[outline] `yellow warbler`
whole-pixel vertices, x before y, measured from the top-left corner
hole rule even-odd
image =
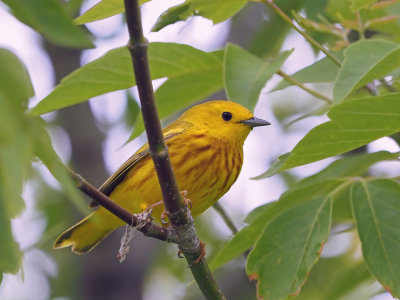
[[[243,160],[243,143],[253,127],[269,125],[269,122],[255,118],[249,110],[238,104],[230,101],[219,100],[202,103],[187,110],[182,116],[165,128],[163,132],[169,151],[171,162],[179,188],[183,191],[187,191],[187,197],[191,200],[192,206],[191,211],[193,216],[199,215],[213,204],[227,192],[239,175]],[[99,190],[110,197],[115,202],[133,213],[139,213],[153,205],[153,216],[159,221],[163,209],[161,191],[147,143],[130,158],[101,186]],[[102,207],[98,207],[95,211],[60,235],[55,242],[54,248],[60,248],[72,246],[72,251],[79,254],[86,253],[92,249],[111,232],[125,223]]]

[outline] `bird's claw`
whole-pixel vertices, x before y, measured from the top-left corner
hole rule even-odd
[[[177,253],[177,257],[180,258],[184,258],[183,252],[180,248]]]
[[[196,259],[192,264],[187,267],[190,268],[196,265],[201,262],[204,258],[206,254],[206,244],[204,242],[200,241],[200,245],[201,251],[199,255]]]
[[[166,212],[165,208],[161,214],[161,223],[164,225],[166,225],[170,222],[166,221],[167,217],[167,210]]]
[[[180,192],[182,197],[183,197],[184,203],[189,209],[192,209],[192,203],[190,199],[186,197],[188,196],[187,195],[188,191],[186,190],[184,190]]]
[[[192,208],[192,203],[190,199],[186,197],[188,192],[186,191],[188,190],[184,190],[180,192],[184,200],[184,204],[190,209]],[[164,225],[166,225],[170,222],[166,221],[166,220],[168,216],[167,211],[166,212],[165,208],[161,214],[161,223]]]

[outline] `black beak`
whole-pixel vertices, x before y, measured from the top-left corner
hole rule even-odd
[[[244,123],[244,124],[249,126],[253,128],[253,127],[264,126],[271,125],[271,123],[262,119],[256,118],[257,117],[253,117],[247,120],[240,121],[239,123]]]

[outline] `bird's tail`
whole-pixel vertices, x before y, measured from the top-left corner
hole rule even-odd
[[[107,226],[107,222],[103,222],[106,220],[100,220],[101,218],[97,211],[95,211],[79,222],[62,233],[56,240],[53,247],[56,249],[58,248],[62,248],[71,246],[73,252],[78,254],[82,254],[86,253],[90,251],[118,226]]]

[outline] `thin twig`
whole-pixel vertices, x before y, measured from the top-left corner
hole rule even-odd
[[[232,232],[234,234],[238,233],[238,229],[231,218],[228,215],[225,210],[218,201],[213,206],[213,207],[220,215],[228,227]]]
[[[71,170],[68,170],[70,175],[76,183],[77,187],[84,193],[99,204],[108,210],[116,216],[131,226],[135,226],[139,225],[138,218],[136,215],[131,213],[127,210],[117,204],[104,194],[102,193],[82,177]],[[162,227],[153,223],[152,223],[150,219],[148,223],[138,228],[144,235],[162,240],[164,241],[178,243],[177,237],[176,236],[171,229]]]
[[[320,99],[328,103],[328,104],[332,104],[333,102],[331,99],[309,88],[302,83],[296,80],[292,77],[286,73],[281,70],[277,71],[278,76],[279,75],[287,81],[294,85],[295,85],[319,99]]]
[[[102,193],[82,177],[71,170],[68,170],[71,176],[76,183],[77,187],[85,194],[119,218],[128,224],[135,227],[146,236],[155,238],[163,241],[184,245],[187,241],[187,237],[176,232],[174,228],[169,227],[165,228],[155,224],[150,220],[144,224],[139,224],[139,219],[137,215],[131,213],[117,204],[108,197]],[[206,299],[213,299],[217,300],[226,299],[216,282],[204,258],[199,263],[195,264],[196,259],[198,258],[199,254],[195,252],[191,253],[184,252],[186,258],[195,279],[203,293]],[[193,223],[189,222],[188,224],[177,228],[182,232],[186,232],[193,229]]]
[[[296,31],[301,35],[309,42],[317,48],[321,50],[324,54],[340,67],[342,66],[342,62],[335,57],[331,52],[322,45],[315,40],[309,35],[304,31],[303,31],[294,24],[289,16],[277,6],[274,2],[274,0],[260,0],[270,6],[278,15]],[[376,91],[367,84],[363,87],[373,96],[377,96]],[[333,101],[328,98],[324,99],[314,94],[316,97],[321,99],[325,101],[328,99],[331,101]],[[360,26],[360,34],[361,34],[363,29]],[[357,21],[361,22],[361,18]],[[359,25],[362,26],[362,23]]]
[[[141,19],[140,7],[137,0],[124,0],[126,16],[130,40],[128,46],[132,59],[136,82],[138,89],[144,123],[148,140],[150,152],[153,160],[158,177],[163,197],[164,205],[174,232],[185,241],[178,245],[182,251],[189,264],[194,277],[199,287],[207,299],[225,299],[212,274],[204,258],[198,262],[202,249],[194,228],[193,220],[189,210],[184,204],[172,170],[169,158],[168,149],[164,140],[158,115],[155,103],[147,55],[147,47],[148,43],[143,34]]]
[[[388,91],[394,93],[399,91],[392,85],[384,79],[380,79],[379,81]]]
[[[274,0],[261,0],[268,5],[287,23],[296,31],[301,35],[308,41],[313,45],[322,51],[328,57],[335,63],[340,67],[342,63],[328,50],[315,40],[309,35],[305,32],[303,31],[294,24],[289,16],[277,6],[274,2]]]
[[[358,25],[358,30],[360,38],[360,40],[364,40],[365,38],[365,33],[364,24],[363,24],[359,10],[358,9],[355,13]]]

